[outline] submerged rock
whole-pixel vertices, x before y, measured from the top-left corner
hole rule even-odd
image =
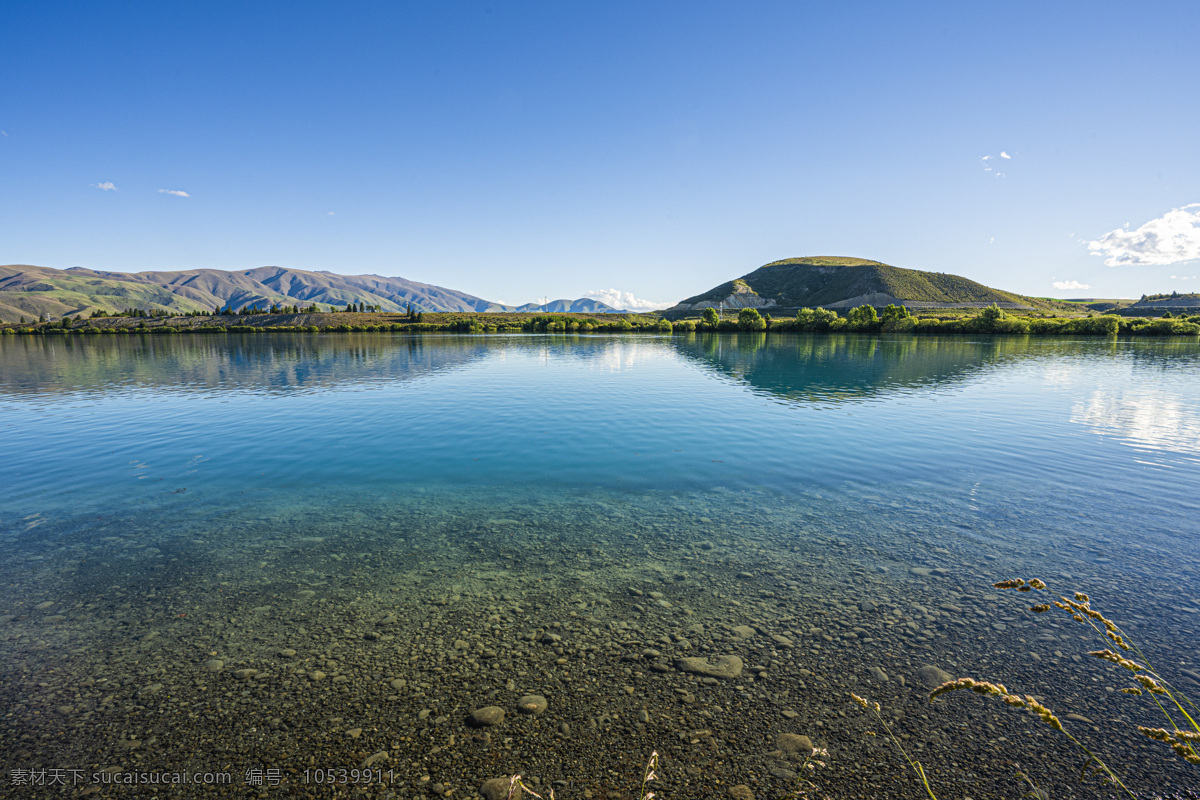
[[[734,679],[740,676],[743,670],[743,662],[741,658],[730,655],[716,656],[713,663],[709,663],[705,657],[690,657],[677,659],[675,665],[680,671],[724,679]]]

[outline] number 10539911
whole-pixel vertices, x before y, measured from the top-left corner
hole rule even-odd
[[[377,770],[354,768],[328,768],[324,769],[304,769],[303,774],[303,783],[308,784],[356,784],[389,783],[393,782],[394,776],[394,770]]]

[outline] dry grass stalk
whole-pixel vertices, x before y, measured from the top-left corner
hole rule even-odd
[[[1154,669],[1149,659],[1115,622],[1091,607],[1091,599],[1087,594],[1076,592],[1072,598],[1061,597],[1053,605],[1070,615],[1075,621],[1089,626],[1107,644],[1113,644],[1122,652],[1133,652],[1141,659],[1140,663],[1108,648],[1090,652],[1091,656],[1117,665],[1132,673],[1134,679],[1140,686],[1128,687],[1120,690],[1126,694],[1142,697],[1147,691],[1171,728],[1148,728],[1139,726],[1139,732],[1155,740],[1169,744],[1177,755],[1194,765],[1200,765],[1200,725],[1196,721],[1198,708],[1184,693],[1168,682]],[[993,584],[996,588],[1026,591],[1028,587],[1040,590],[1046,588],[1046,584],[1035,578],[1027,583],[1018,578]],[[1049,605],[1036,605],[1029,609],[1039,614],[1050,609]]]
[[[877,702],[871,702],[851,692],[852,700],[863,708],[872,712],[886,732],[893,743],[920,779],[928,797],[932,800],[938,800],[931,786],[923,768],[919,761],[914,760],[905,749],[881,715],[881,705]]]

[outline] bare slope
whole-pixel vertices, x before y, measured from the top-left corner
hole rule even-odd
[[[671,310],[679,311],[696,310],[720,304],[730,307],[771,307],[794,308],[819,306],[841,308],[866,304],[879,306],[901,302],[910,307],[955,307],[988,305],[992,303],[1011,308],[1041,308],[1045,304],[1035,299],[991,288],[957,275],[901,268],[870,260],[842,257],[804,257],[772,262],[738,279],[724,283],[704,293],[684,300]]]

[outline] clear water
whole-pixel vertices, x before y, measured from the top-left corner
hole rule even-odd
[[[1085,653],[1103,646],[1067,617],[1026,613],[1027,597],[990,588],[999,578],[1040,576],[1061,593],[1083,590],[1141,641],[1164,674],[1198,695],[1197,509],[1200,485],[1200,348],[1192,341],[828,337],[431,337],[347,336],[0,338],[0,631],[4,636],[5,761],[38,767],[211,768],[281,768],[283,792],[329,791],[304,782],[309,757],[356,768],[371,754],[388,750],[389,784],[359,789],[382,796],[471,795],[484,778],[524,771],[569,797],[634,792],[650,749],[664,753],[662,796],[714,796],[744,782],[760,797],[783,797],[799,764],[777,745],[780,731],[803,733],[831,750],[815,781],[832,796],[921,796],[897,751],[863,734],[879,724],[847,702],[848,691],[870,695],[952,796],[1017,797],[1014,763],[1066,796],[1100,796],[1076,783],[1081,757],[1046,727],[984,698],[951,697],[929,706],[919,667],[999,681],[1089,720],[1069,722],[1141,789],[1169,793],[1200,785],[1197,773],[1158,744],[1127,733],[1136,724],[1163,725],[1147,701],[1114,692],[1129,682]],[[676,667],[679,656],[741,656],[743,676],[705,681]],[[462,715],[485,703],[508,707],[510,719],[496,730],[466,727]],[[535,690],[551,700],[546,714],[527,718],[511,710],[518,695]]]

